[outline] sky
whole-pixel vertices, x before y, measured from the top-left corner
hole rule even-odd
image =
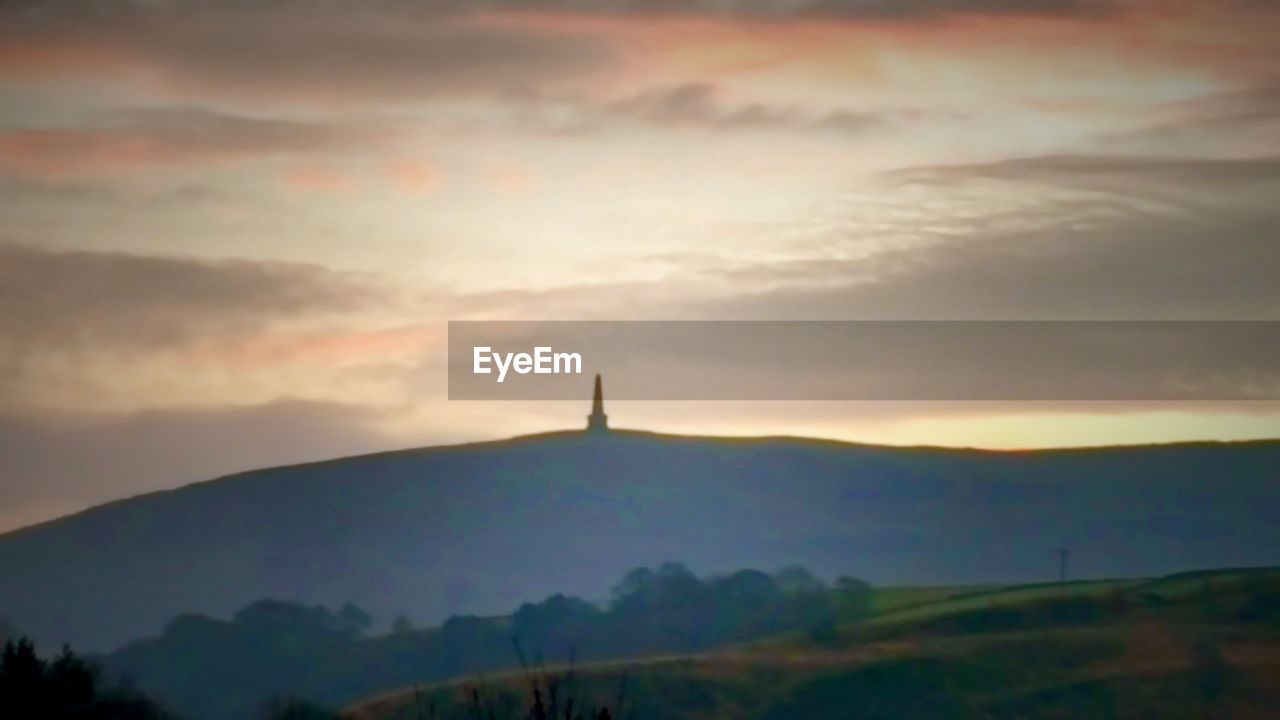
[[[0,532],[113,499],[267,465],[580,426],[588,408],[589,378],[580,403],[448,402],[445,369],[446,321],[548,319],[1280,320],[1280,4],[1261,0],[483,0],[67,0],[0,3],[0,458]],[[1280,403],[724,403],[634,402],[609,404],[614,426],[704,434],[807,435],[863,442],[1016,448],[1280,437]]]

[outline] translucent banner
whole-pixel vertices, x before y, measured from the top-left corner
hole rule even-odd
[[[1280,400],[1280,322],[1261,321],[1167,322],[1099,321],[552,321],[526,322],[453,321],[449,323],[448,383],[451,400],[582,400],[596,374],[605,376],[611,400],[991,400],[1130,400]]]

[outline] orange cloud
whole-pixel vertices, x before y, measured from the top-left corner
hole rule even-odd
[[[1280,31],[1280,14],[1261,7],[1197,0],[1143,0],[1120,5],[1115,15],[959,13],[944,20],[904,22],[890,18],[802,19],[774,22],[692,15],[642,16],[632,17],[601,14],[572,15],[540,12],[491,14],[487,22],[596,37],[619,49],[620,68],[597,78],[597,92],[614,93],[621,83],[641,87],[671,83],[673,77],[714,81],[732,78],[767,79],[785,88],[799,78],[805,86],[900,85],[885,72],[884,52],[905,53],[915,62],[945,62],[989,58],[1003,67],[1017,67],[1025,61],[1040,65],[1027,70],[1027,77],[1044,78],[1044,69],[1056,73],[1084,62],[1087,68],[1111,66],[1122,72],[1135,66],[1150,72],[1186,66],[1249,80],[1274,73],[1280,50],[1273,37]]]
[[[281,336],[265,336],[244,345],[233,351],[239,359],[257,363],[303,363],[348,364],[385,361],[391,358],[414,356],[434,348],[443,347],[446,338],[443,324],[429,325],[412,325],[371,330],[350,329],[303,332]]]
[[[439,171],[429,163],[421,160],[402,159],[387,162],[383,168],[383,175],[405,193],[417,195],[429,194],[437,188],[441,179]]]
[[[776,74],[779,84],[801,77],[814,86],[811,63],[827,66],[829,80],[864,84],[880,80],[879,50],[905,51],[943,61],[1008,51],[1016,66],[1026,59],[1069,71],[1082,59],[1123,69],[1136,60],[1151,67],[1174,62],[1247,77],[1275,70],[1279,14],[1260,3],[1169,0],[1118,2],[1114,13],[1067,12],[1093,3],[1051,2],[1039,13],[1035,3],[903,3],[902,13],[861,11],[846,4],[832,4],[841,12],[798,12],[777,17],[752,12],[720,14],[692,7],[686,12],[561,12],[559,4],[500,3],[493,9],[430,23],[384,21],[386,16],[370,11],[295,18],[286,10],[222,13],[214,3],[193,14],[171,7],[143,21],[97,27],[89,19],[55,33],[39,26],[0,35],[0,73],[12,78],[62,76],[86,80],[125,80],[159,94],[206,100],[213,95],[254,102],[264,98],[325,105],[377,97],[470,96],[511,89],[590,88],[603,95],[674,82]],[[346,43],[339,53],[327,47],[336,37]],[[224,37],[237,37],[235,47],[221,43]],[[863,9],[895,5],[887,0]],[[1041,78],[1038,67],[1025,74]]]
[[[318,14],[289,4],[253,3],[231,8],[215,1],[153,4],[125,13],[98,13],[75,7],[64,14],[12,12],[0,2],[0,78],[11,81],[97,81],[159,96],[203,103],[216,97],[257,103],[272,99],[326,106],[364,100],[449,95],[480,96],[533,83],[548,84],[609,62],[609,50],[590,39],[511,28],[494,28],[470,21],[469,14],[410,7],[402,3],[354,4]]]
[[[352,189],[353,184],[350,178],[345,174],[330,165],[297,165],[284,170],[284,181],[289,187],[300,190],[324,192],[345,192]]]
[[[172,166],[228,160],[236,155],[235,151],[179,145],[132,131],[92,130],[17,130],[0,135],[0,173],[51,179],[118,175],[148,166]]]
[[[50,38],[41,40],[29,40],[18,43],[0,43],[0,73],[15,75],[30,73],[54,75],[64,74],[74,76],[89,70],[99,73],[118,72],[138,69],[138,64],[114,49],[79,39]]]
[[[114,176],[144,168],[215,164],[264,157],[307,155],[328,152],[336,148],[364,147],[381,141],[384,136],[377,130],[337,124],[321,124],[284,119],[231,114],[195,109],[174,108],[117,113],[101,125],[50,129],[17,129],[0,133],[0,173],[47,178]]]
[[[494,170],[490,177],[493,187],[499,192],[510,195],[523,195],[528,193],[535,187],[535,179],[526,169],[514,166],[503,166]]]

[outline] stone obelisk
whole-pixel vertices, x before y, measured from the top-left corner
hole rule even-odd
[[[602,382],[600,374],[596,374],[595,378],[592,408],[592,412],[588,417],[587,432],[603,432],[608,430],[607,416],[604,412],[603,405],[603,401]]]

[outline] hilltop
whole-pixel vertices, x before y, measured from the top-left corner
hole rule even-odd
[[[560,592],[602,598],[617,570],[677,558],[704,572],[803,563],[824,577],[852,573],[876,583],[1028,582],[1056,577],[1056,547],[1069,545],[1075,577],[1155,576],[1193,568],[1274,564],[1280,536],[1275,480],[1280,474],[1280,441],[1003,452],[954,449],[881,447],[792,438],[707,438],[613,431],[554,433],[495,442],[406,450],[248,472],[121,501],[0,536],[0,615],[44,644],[70,642],[83,649],[106,649],[159,630],[171,617],[187,611],[222,616],[263,597],[337,606],[349,601],[369,609],[382,624],[401,612],[426,625],[456,613],[501,614],[523,599]]]

